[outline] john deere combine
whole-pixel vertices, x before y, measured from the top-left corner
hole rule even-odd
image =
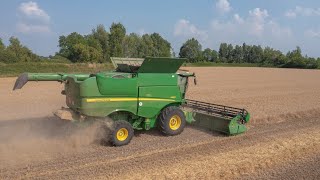
[[[179,71],[180,66],[184,63],[185,59],[169,58],[150,58],[140,59],[118,58],[111,58],[116,70],[109,72],[103,72],[95,74],[63,74],[41,73],[25,73],[19,76],[14,86],[13,90],[20,89],[29,81],[57,81],[65,83],[65,88],[62,92],[66,97],[66,103],[68,107],[57,112],[67,112],[71,116],[65,116],[64,113],[56,113],[61,118],[79,122],[89,119],[98,119],[109,118],[114,121],[110,140],[114,146],[119,146],[128,144],[132,138],[135,130],[148,130],[156,127],[164,134],[170,136],[180,134],[184,129],[186,122],[201,127],[222,132],[231,135],[242,133],[246,131],[245,124],[249,121],[250,115],[246,110],[237,108],[214,104],[185,99],[188,83],[188,78],[195,78],[195,74],[185,71]]]

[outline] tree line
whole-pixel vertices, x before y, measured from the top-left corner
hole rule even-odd
[[[180,48],[179,57],[188,58],[189,63],[205,62],[228,63],[254,63],[261,66],[281,67],[286,68],[306,68],[311,69],[320,68],[320,58],[315,59],[307,56],[303,56],[300,47],[288,52],[287,54],[283,54],[281,51],[268,47],[263,48],[258,45],[248,45],[244,43],[241,45],[234,45],[225,43],[221,43],[218,51],[207,48],[203,50],[201,44],[195,38],[191,38],[184,43]]]
[[[34,53],[29,49],[21,44],[18,38],[12,37],[9,40],[10,44],[7,46],[6,47],[0,38],[0,62],[7,63],[25,62],[38,61],[40,60],[40,57]]]
[[[105,27],[103,25],[99,25],[94,29],[92,30],[91,34],[85,35],[84,36],[76,32],[74,32],[66,36],[59,36],[59,44],[60,50],[57,54],[63,57],[67,58],[73,62],[100,62],[100,63],[109,61],[111,57],[136,57],[136,58],[149,56],[158,57],[171,57],[171,44],[157,33],[139,35],[135,33],[126,34],[126,30],[124,26],[120,23],[113,23],[110,28],[110,32],[106,31]]]
[[[73,62],[94,62],[101,63],[110,62],[110,57],[127,57],[142,58],[147,56],[156,57],[175,57],[171,44],[158,33],[147,34],[139,35],[135,33],[127,34],[126,29],[121,23],[112,23],[108,32],[103,25],[99,25],[92,30],[90,34],[84,35],[74,32],[64,36],[60,36],[58,42],[59,50],[54,56],[50,56],[46,58],[38,56],[25,46],[21,44],[18,38],[12,37],[9,40],[9,45],[5,46],[0,38],[0,62],[8,63],[63,59]],[[183,43],[179,51],[178,57],[187,58],[189,63],[209,62],[216,63],[253,63],[262,66],[282,67],[291,68],[320,68],[320,58],[314,58],[302,55],[301,50],[299,47],[285,54],[278,50],[268,47],[264,48],[258,45],[248,45],[244,43],[241,45],[234,45],[225,43],[221,43],[218,51],[208,48],[204,49],[197,39],[192,38]]]

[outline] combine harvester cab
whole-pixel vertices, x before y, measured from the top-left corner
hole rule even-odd
[[[106,118],[112,119],[111,134],[110,140],[113,145],[118,146],[125,145],[129,143],[133,136],[134,130],[147,130],[157,127],[160,131],[166,135],[179,135],[183,130],[186,123],[209,130],[222,132],[228,135],[233,135],[242,133],[246,131],[246,124],[250,118],[250,114],[244,109],[185,99],[189,81],[189,78],[196,78],[194,73],[179,69],[186,59],[176,58],[152,58],[148,57],[144,59],[132,58],[111,58],[115,69],[114,71],[95,73],[97,74],[67,74],[45,73],[25,73],[19,76],[14,86],[13,90],[20,89],[29,81],[56,81],[65,83],[65,88],[61,93],[66,96],[66,103],[68,107],[57,111],[56,115],[62,119],[71,120],[75,122],[98,120],[105,122]]]

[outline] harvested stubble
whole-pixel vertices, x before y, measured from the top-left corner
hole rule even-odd
[[[220,134],[187,127],[181,135],[172,137],[164,137],[155,130],[146,132],[136,133],[136,136],[128,146],[117,148],[89,143],[92,132],[90,128],[83,131],[73,130],[68,127],[52,121],[51,112],[64,105],[64,97],[60,95],[62,85],[55,83],[29,83],[19,92],[10,92],[15,79],[11,78],[1,79],[0,97],[1,101],[0,108],[2,116],[0,118],[0,179],[26,178],[75,179],[104,179],[108,178],[149,179],[184,178],[193,179],[206,178],[214,179],[243,177],[248,178],[283,178],[285,172],[287,178],[307,179],[320,176],[320,152],[319,116],[320,112],[320,71],[310,70],[252,68],[217,68],[188,68],[197,73],[198,85],[194,86],[190,81],[188,98],[203,101],[245,108],[252,114],[252,120],[249,125],[249,131],[245,134],[233,137],[226,137]]]

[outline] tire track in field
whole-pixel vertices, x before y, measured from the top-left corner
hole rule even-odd
[[[252,146],[254,147],[262,143],[266,144],[271,143],[276,140],[278,142],[285,141],[297,134],[296,131],[303,132],[313,132],[315,128],[314,125],[318,120],[311,120],[307,122],[301,123],[301,120],[295,120],[289,124],[285,123],[281,123],[275,124],[267,128],[263,125],[254,127],[252,132],[239,136],[227,138],[219,138],[211,141],[198,143],[199,144],[186,145],[181,147],[168,149],[162,149],[159,151],[146,152],[142,153],[137,152],[133,155],[127,157],[114,159],[110,160],[104,159],[98,151],[88,158],[84,157],[86,154],[80,155],[76,161],[72,158],[66,160],[63,164],[61,161],[54,162],[45,166],[31,167],[26,171],[20,174],[24,174],[23,178],[62,178],[68,175],[75,175],[71,177],[91,177],[102,174],[112,177],[119,175],[117,169],[122,167],[130,167],[130,169],[134,169],[138,168],[137,172],[141,171],[144,167],[153,166],[149,164],[163,161],[167,162],[169,159],[169,163],[161,163],[164,164],[171,164],[179,162],[179,163],[184,162],[184,158],[188,160],[187,162],[195,156],[207,156],[205,153],[213,151],[216,157],[223,156],[224,154],[233,153],[235,149],[242,149],[246,146]],[[171,162],[170,158],[164,156],[169,153],[169,154],[174,154],[169,156],[176,160]],[[9,173],[7,177],[10,177]]]

